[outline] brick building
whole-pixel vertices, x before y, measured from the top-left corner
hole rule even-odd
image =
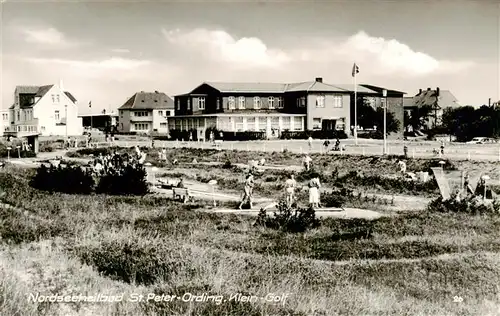
[[[168,118],[168,125],[170,130],[184,131],[195,130],[199,138],[204,137],[206,129],[215,129],[225,131],[258,131],[265,132],[268,138],[277,138],[282,131],[326,130],[343,131],[349,135],[354,116],[353,85],[335,85],[324,83],[322,78],[317,78],[313,81],[294,83],[233,83],[207,82],[203,83],[188,93],[175,96],[175,116]],[[401,114],[401,126],[403,122],[402,115],[402,102],[404,93],[389,89],[389,108]],[[383,88],[373,86],[367,87],[359,85],[357,90],[360,97],[367,96],[380,99]]]

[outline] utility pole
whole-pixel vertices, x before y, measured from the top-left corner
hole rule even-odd
[[[68,137],[68,117],[67,113],[68,113],[67,109],[68,105],[66,103],[65,105],[65,116],[66,120],[65,127],[66,140]]]
[[[383,91],[384,102],[385,100],[384,104],[383,109],[384,107],[383,130],[383,154],[386,155],[387,153],[387,109],[387,99],[388,101],[387,95],[387,91],[385,88]]]

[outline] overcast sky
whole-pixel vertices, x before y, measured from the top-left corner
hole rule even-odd
[[[84,2],[16,2],[7,0],[1,4],[2,52],[1,78],[2,108],[12,105],[15,85],[40,85],[56,83],[63,79],[65,88],[78,98],[82,113],[88,112],[88,101],[92,101],[94,111],[120,107],[134,92],[159,90],[171,96],[188,92],[204,81],[300,82],[322,77],[326,83],[350,84],[353,61],[360,65],[359,82],[405,91],[411,97],[419,88],[436,87],[449,90],[464,104],[480,105],[500,98],[500,0],[408,1],[321,1],[226,2],[204,1],[186,3],[164,2]]]

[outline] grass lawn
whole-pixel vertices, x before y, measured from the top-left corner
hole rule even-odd
[[[180,204],[169,199],[151,195],[143,197],[115,197],[100,195],[73,195],[43,193],[29,187],[28,180],[34,171],[12,169],[0,174],[0,185],[8,193],[2,201],[10,206],[0,206],[0,315],[293,315],[499,315],[500,308],[500,217],[495,215],[477,215],[421,212],[372,220],[324,218],[320,227],[299,234],[292,234],[252,225],[256,219],[239,215],[200,212],[207,204]],[[123,301],[102,303],[62,303],[28,302],[28,293],[42,294],[123,295]],[[222,296],[228,301],[186,302],[178,299],[171,302],[131,301],[135,294],[152,295],[168,294],[182,297],[186,294]],[[240,302],[228,300],[235,293],[265,297],[271,292],[276,296],[288,294],[286,301],[276,302]]]

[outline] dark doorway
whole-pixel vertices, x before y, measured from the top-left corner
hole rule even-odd
[[[322,120],[322,130],[329,130],[327,131],[335,130],[336,124],[336,120],[330,120],[324,119],[326,120]]]

